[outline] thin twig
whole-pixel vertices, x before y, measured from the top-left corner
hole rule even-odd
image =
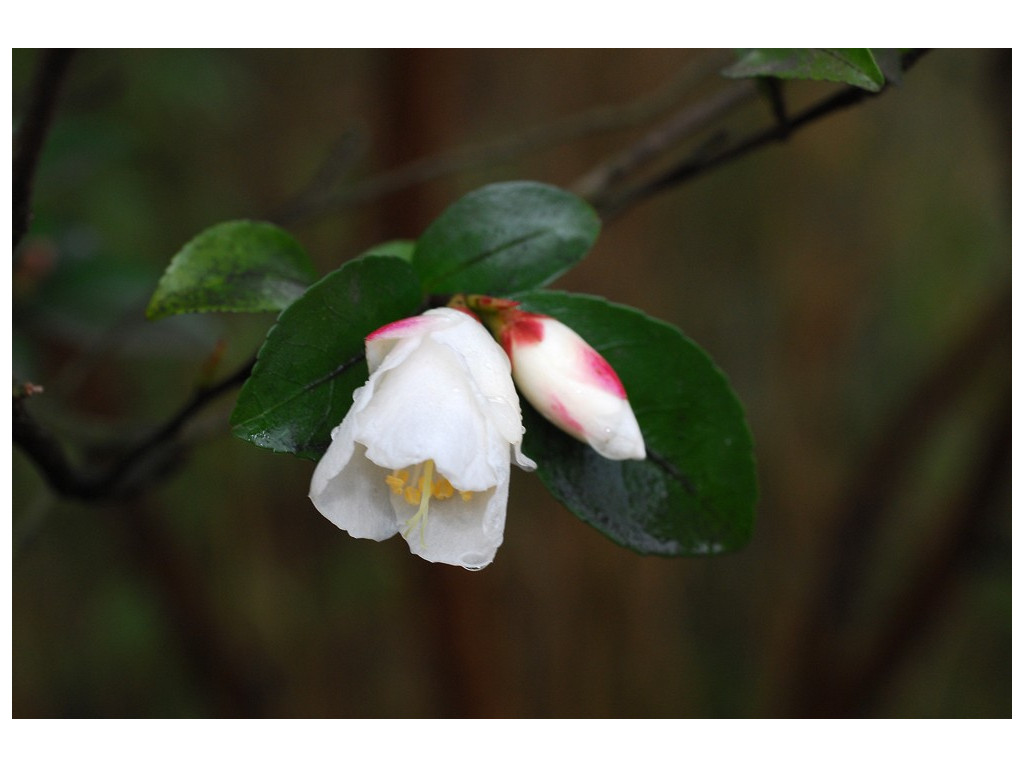
[[[347,128],[335,142],[320,165],[305,186],[288,200],[265,218],[283,227],[289,227],[325,207],[328,199],[337,183],[347,175],[366,150],[367,141],[363,132],[354,128]]]
[[[48,134],[58,96],[74,52],[70,49],[54,49],[42,53],[31,91],[29,105],[16,135],[12,168],[13,247],[17,247],[28,230],[31,217],[31,202],[33,183],[42,147]]]
[[[289,207],[288,218],[291,223],[311,219],[329,212],[371,202],[408,188],[448,175],[478,167],[509,161],[530,153],[589,136],[630,128],[652,119],[678,102],[682,95],[693,88],[711,73],[721,68],[722,62],[719,57],[709,57],[688,65],[670,82],[657,91],[626,105],[604,106],[494,140],[453,149],[420,159],[365,180],[344,187],[332,194],[323,194],[316,200],[308,200],[304,206]]]
[[[63,447],[53,434],[34,419],[26,408],[25,397],[13,397],[13,439],[29,456],[54,490],[63,496],[92,501],[124,495],[130,487],[138,487],[162,472],[168,461],[150,467],[144,477],[130,477],[160,448],[172,445],[179,433],[193,416],[222,394],[242,384],[248,376],[255,361],[250,359],[232,374],[212,386],[198,389],[187,402],[148,438],[126,450],[121,459],[103,472],[77,468],[70,462]]]
[[[629,175],[659,156],[673,146],[699,132],[756,95],[757,89],[753,81],[743,81],[719,92],[699,103],[680,110],[635,143],[581,177],[568,188],[576,194],[589,200],[599,207],[612,189]]]
[[[783,123],[778,122],[739,141],[735,144],[714,154],[699,153],[697,157],[691,157],[654,177],[633,187],[598,207],[603,218],[607,219],[620,214],[627,209],[656,194],[689,181],[712,170],[770,144],[784,141],[798,130],[825,117],[870,99],[876,98],[891,89],[887,87],[876,93],[850,86],[826,98]],[[903,56],[903,70],[909,70],[927,51],[918,49]]]

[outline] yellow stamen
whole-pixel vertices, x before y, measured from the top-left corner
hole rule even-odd
[[[409,480],[410,474],[406,468],[394,471],[385,478],[385,482],[392,490],[395,494],[402,494],[406,484]]]
[[[409,520],[403,532],[404,537],[415,527],[419,525],[421,544],[423,543],[424,531],[429,515],[429,506],[431,497],[440,501],[452,498],[458,492],[462,501],[467,502],[474,496],[472,491],[457,491],[447,478],[436,472],[433,460],[428,460],[411,469],[396,469],[385,477],[385,483],[395,494],[399,494],[407,503],[418,507],[416,512]]]
[[[432,491],[435,498],[440,499],[446,499],[451,497],[454,493],[454,489],[451,483],[444,476],[440,476],[434,484]]]

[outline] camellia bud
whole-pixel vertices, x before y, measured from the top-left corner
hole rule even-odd
[[[481,314],[500,342],[512,363],[512,376],[521,394],[547,419],[572,436],[588,444],[603,457],[616,460],[646,458],[643,437],[621,381],[609,363],[576,332],[552,317],[519,310],[516,302],[482,296],[470,296],[465,299],[469,306]]]

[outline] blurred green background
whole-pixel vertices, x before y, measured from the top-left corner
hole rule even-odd
[[[555,287],[606,296],[677,325],[714,357],[744,402],[756,444],[761,492],[754,541],[742,553],[710,559],[650,559],[622,550],[555,503],[533,475],[514,473],[505,542],[492,566],[475,574],[418,561],[400,539],[377,543],[351,539],[320,516],[306,498],[312,463],[265,452],[228,435],[233,392],[203,411],[184,434],[193,449],[155,484],[124,499],[91,504],[55,497],[19,448],[13,456],[13,710],[15,717],[202,716],[704,716],[1008,717],[1011,713],[1010,372],[1010,52],[938,50],[925,55],[897,88],[608,219],[592,254]],[[142,311],[171,255],[204,227],[233,218],[273,218],[296,234],[323,274],[380,241],[414,236],[459,195],[490,181],[523,178],[567,186],[648,133],[670,114],[735,85],[714,74],[723,52],[656,50],[161,51],[80,51],[73,60],[35,184],[33,227],[14,256],[13,375],[45,387],[28,408],[65,443],[76,462],[101,462],[149,434],[187,400],[197,383],[226,374],[252,354],[273,320],[270,316],[187,316],[147,324]],[[752,98],[700,134],[662,153],[652,168],[685,157],[722,129],[734,137],[772,122],[766,103]],[[446,156],[433,178],[380,177],[419,159],[484,145],[473,163]],[[14,118],[24,111],[39,52],[13,51]],[[784,90],[794,112],[838,87],[796,82]],[[586,133],[556,140],[566,121],[583,114]],[[665,87],[702,68],[712,72],[688,89]],[[519,152],[504,151],[513,137],[531,139]]]

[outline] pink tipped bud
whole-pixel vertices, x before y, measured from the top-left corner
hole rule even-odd
[[[499,330],[500,340],[512,363],[513,378],[521,393],[543,416],[569,434],[588,444],[601,455],[610,459],[644,459],[646,455],[644,440],[620,379],[606,360],[574,331],[552,317],[509,309],[500,312]]]

